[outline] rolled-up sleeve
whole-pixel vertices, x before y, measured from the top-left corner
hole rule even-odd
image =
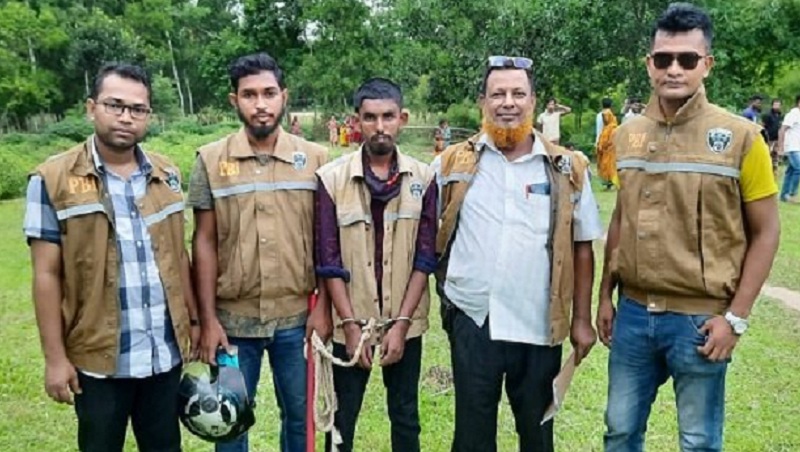
[[[341,278],[346,282],[350,281],[350,272],[343,267],[336,211],[336,207],[330,195],[322,182],[318,180],[318,187],[315,193],[315,256],[316,260],[315,267],[317,276],[324,279]]]
[[[422,209],[418,228],[413,265],[414,270],[429,274],[435,271],[437,263],[435,252],[436,237],[438,222],[437,216],[438,190],[438,185],[434,179],[429,185],[423,197],[422,204]]]
[[[597,240],[603,238],[603,229],[599,215],[599,208],[592,191],[590,183],[590,177],[587,171],[584,177],[584,184],[578,201],[575,207],[573,219],[574,241],[579,242]]]
[[[23,230],[29,244],[33,240],[41,240],[60,245],[61,243],[61,234],[57,214],[49,198],[44,181],[40,176],[34,175],[29,180],[26,198],[26,212],[23,224]]]

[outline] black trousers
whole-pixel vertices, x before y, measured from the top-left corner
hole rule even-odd
[[[420,448],[419,436],[421,431],[419,419],[418,400],[418,392],[421,367],[422,337],[407,339],[402,359],[393,365],[382,368],[389,417],[391,424],[391,438],[392,450],[396,452],[418,452]],[[345,368],[334,365],[334,385],[338,403],[338,409],[335,414],[334,424],[342,436],[343,444],[339,445],[339,452],[352,452],[356,425],[371,372],[360,367]],[[346,346],[334,343],[333,354],[341,359],[347,359]],[[331,434],[326,435],[326,451],[331,451]]]
[[[552,402],[552,383],[560,368],[562,346],[555,347],[496,341],[490,339],[488,318],[480,329],[475,322],[460,310],[453,309],[449,332],[455,393],[455,431],[452,452],[493,452],[497,450],[496,442],[498,411],[504,379],[507,396],[514,416],[520,452],[550,452],[554,451],[553,438],[553,421],[540,425],[547,407]]]
[[[127,426],[130,418],[139,452],[179,452],[181,448],[181,438],[178,417],[178,390],[181,374],[181,365],[168,372],[141,379],[127,378],[96,378],[78,373],[82,394],[75,396],[75,409],[78,419],[78,444],[81,452],[119,452],[123,451]]]

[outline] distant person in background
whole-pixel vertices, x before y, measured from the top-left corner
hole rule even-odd
[[[329,142],[332,147],[336,147],[338,142],[338,130],[339,126],[335,116],[331,116],[327,124],[327,126],[329,133]]]
[[[605,124],[603,118],[603,111],[612,109],[613,103],[610,98],[604,98],[602,101],[602,108],[600,112],[596,116],[596,133],[595,146],[597,144],[601,135]]]
[[[627,100],[624,108],[623,109],[623,117],[622,124],[633,118],[641,115],[644,108],[644,106],[638,98],[632,98]]]
[[[783,151],[787,158],[787,165],[784,177],[782,189],[780,193],[780,200],[786,202],[797,203],[798,185],[800,185],[800,95],[798,95],[794,106],[785,117],[779,133],[779,137],[777,147]]]
[[[750,98],[749,102],[748,107],[743,110],[742,115],[744,117],[755,123],[760,123],[760,115],[763,98],[760,94],[755,94]]]
[[[350,144],[357,146],[361,144],[362,140],[362,135],[361,131],[360,124],[357,120],[357,116],[353,116],[351,122]]]
[[[560,125],[561,117],[570,113],[571,113],[571,108],[557,103],[555,98],[549,98],[546,105],[546,110],[539,115],[536,122],[539,129],[547,140],[555,144],[559,144],[560,138]]]
[[[445,119],[442,119],[439,124],[441,131],[442,129],[442,134],[444,142],[444,150],[451,145],[452,136],[452,132],[449,126],[449,122]]]
[[[616,166],[616,154],[613,139],[613,135],[618,125],[617,119],[610,107],[602,111],[603,128],[598,140],[596,154],[597,155],[598,175],[603,179],[603,183],[607,190],[611,189],[614,186],[618,186]]]
[[[772,106],[769,112],[765,113],[762,118],[764,129],[766,133],[772,161],[773,171],[776,181],[778,178],[778,169],[780,161],[783,155],[783,150],[777,146],[780,130],[783,121],[782,104],[780,99],[776,98],[772,100]]]
[[[434,154],[438,155],[446,149],[450,144],[452,136],[451,130],[447,120],[443,119],[439,121],[439,127],[434,130]]]
[[[350,119],[349,115],[339,129],[339,145],[345,148],[349,146],[349,136],[348,132]]]
[[[297,116],[292,117],[291,128],[290,130],[292,134],[298,136],[302,136],[302,130]]]

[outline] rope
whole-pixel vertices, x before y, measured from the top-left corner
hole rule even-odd
[[[347,362],[333,355],[331,346],[326,345],[318,335],[316,331],[312,332],[311,339],[315,373],[315,387],[313,404],[314,421],[317,430],[324,433],[331,433],[333,446],[331,451],[336,452],[339,446],[343,442],[340,433],[334,426],[334,416],[338,407],[333,380],[333,365],[344,367],[351,367],[355,366],[361,355],[363,348],[372,336],[376,326],[376,320],[372,318],[362,328],[360,339],[353,355]],[[307,355],[308,348],[304,346],[304,355]]]

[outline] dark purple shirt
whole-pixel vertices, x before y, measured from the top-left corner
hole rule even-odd
[[[316,273],[320,278],[341,278],[349,283],[351,275],[349,269],[344,268],[342,259],[335,203],[321,181],[315,196],[316,213],[315,218],[315,252],[317,260]],[[437,226],[436,212],[437,196],[437,185],[432,182],[425,191],[422,202],[422,210],[418,227],[413,265],[413,269],[429,274],[436,269],[435,245]],[[372,217],[375,245],[374,269],[379,293],[377,299],[382,300],[383,253],[384,211],[388,202],[399,194],[399,190],[392,189],[387,181],[380,180],[369,170],[369,166],[365,165],[365,179],[372,195],[370,208]],[[397,171],[396,166],[392,166],[393,171]],[[390,174],[389,181],[394,174]]]

